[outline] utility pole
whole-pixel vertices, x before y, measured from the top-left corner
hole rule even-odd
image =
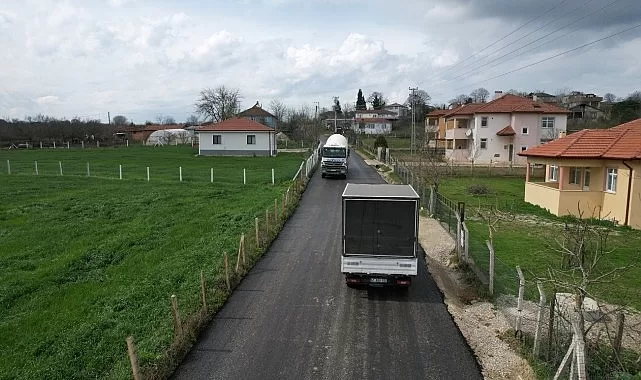
[[[337,131],[337,102],[339,98],[338,96],[334,96],[334,133],[338,132]]]
[[[412,117],[411,126],[411,144],[410,151],[412,155],[414,154],[415,146],[415,91],[418,90],[418,87],[413,88],[409,86],[409,90],[412,91],[411,96]]]
[[[319,118],[318,117],[319,103],[320,102],[317,101],[313,102],[315,105],[315,119]]]
[[[110,112],[108,112],[108,124],[111,125],[110,116]]]

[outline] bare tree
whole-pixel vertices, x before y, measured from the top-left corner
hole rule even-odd
[[[234,117],[240,110],[240,99],[239,90],[234,88],[228,88],[223,85],[214,89],[210,88],[206,88],[201,91],[198,99],[195,104],[196,113],[202,116],[207,120],[218,122]]]
[[[487,89],[483,88],[479,88],[471,92],[470,97],[477,103],[485,103],[489,98],[489,92]]]
[[[372,106],[373,109],[380,109],[384,107],[386,105],[387,101],[382,92],[374,91],[369,96],[367,100]]]
[[[185,123],[186,126],[190,126],[197,125],[199,124],[199,120],[198,116],[194,115],[190,115],[186,120]]]
[[[465,94],[461,94],[456,97],[450,100],[449,103],[452,104],[460,105],[464,104],[468,101],[469,97],[469,96]]]
[[[608,103],[612,103],[616,102],[617,98],[615,94],[611,93],[607,92],[609,93],[604,94],[603,98],[603,102]]]
[[[117,126],[121,126],[126,125],[128,121],[126,117],[121,115],[116,115],[118,116],[114,116],[112,123]]]
[[[426,114],[429,110],[429,103],[432,97],[424,90],[419,89],[409,94],[409,95],[406,101],[406,104],[410,109],[415,111],[415,117],[417,121],[424,120]]]
[[[162,120],[162,124],[167,125],[176,124],[176,123],[175,119],[171,116],[164,116]]]

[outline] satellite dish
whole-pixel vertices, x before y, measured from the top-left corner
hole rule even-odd
[[[471,137],[473,132],[472,131],[471,129],[467,129],[465,133],[465,134],[467,137]]]

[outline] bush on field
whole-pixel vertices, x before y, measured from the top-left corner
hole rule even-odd
[[[486,195],[490,194],[490,190],[489,187],[484,184],[473,184],[468,187],[467,192],[472,195]]]

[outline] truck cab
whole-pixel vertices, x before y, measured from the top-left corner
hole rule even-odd
[[[348,286],[364,285],[375,286],[394,286],[409,287],[413,276],[417,276],[418,268],[417,248],[418,226],[419,196],[410,185],[375,184],[357,184],[347,183],[342,196],[342,243],[341,271],[344,275]]]
[[[349,148],[347,138],[340,134],[332,134],[327,140],[321,149],[321,175],[323,178],[327,176],[338,176],[346,179],[348,172],[348,166]]]

